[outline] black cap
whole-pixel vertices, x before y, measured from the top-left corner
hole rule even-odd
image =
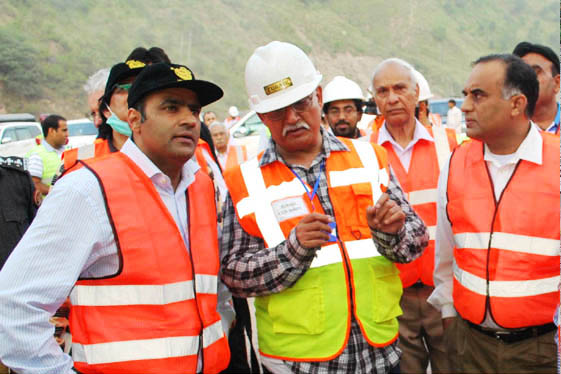
[[[515,48],[512,53],[522,58],[529,53],[535,53],[540,55],[552,62],[555,67],[555,71],[559,72],[560,61],[558,55],[549,47],[537,44],[533,44],[525,41],[518,44]]]
[[[132,107],[147,94],[167,88],[183,88],[192,90],[197,94],[200,105],[205,106],[220,99],[223,95],[222,89],[213,83],[196,79],[192,71],[187,67],[182,65],[161,63],[157,63],[148,66],[138,75],[129,91],[128,98],[128,106]]]
[[[110,72],[105,88],[104,94],[101,98],[103,102],[109,104],[113,92],[116,84],[130,77],[138,75],[146,65],[145,63],[137,60],[129,60],[123,63],[118,63],[111,68]]]

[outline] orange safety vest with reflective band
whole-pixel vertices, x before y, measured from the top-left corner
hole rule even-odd
[[[225,165],[221,165],[223,171],[234,167],[247,160],[247,148],[243,145],[233,145],[227,148],[228,152]]]
[[[64,169],[68,170],[74,166],[78,160],[83,160],[95,157],[100,157],[107,154],[111,153],[109,146],[108,140],[104,139],[96,139],[93,144],[84,145],[78,148],[69,149],[64,152],[62,157],[64,165]]]
[[[203,173],[196,172],[194,183],[188,187],[189,217],[189,240],[191,244],[188,250],[173,219],[150,180],[130,158],[119,152],[103,158],[81,162],[96,175],[102,189],[120,257],[120,269],[116,275],[97,279],[79,279],[70,295],[72,304],[70,323],[73,339],[73,358],[76,369],[84,373],[196,373],[199,353],[202,349],[203,373],[216,373],[228,367],[230,353],[222,327],[220,316],[217,311],[217,276],[219,269],[219,260],[214,191],[209,177]]]
[[[202,170],[208,175],[212,174],[212,170],[208,164],[204,156],[203,150],[207,152],[209,156],[213,157],[212,156],[212,153],[209,144],[205,141],[199,138],[198,143],[195,150],[195,159],[199,165]]]
[[[462,317],[476,324],[483,323],[487,304],[494,322],[505,328],[520,328],[551,323],[555,308],[559,301],[560,228],[559,163],[559,136],[541,133],[543,140],[542,166],[521,159],[501,195],[495,201],[493,184],[484,159],[484,147],[482,142],[473,140],[458,147],[452,155],[447,188],[448,203],[446,207],[455,242],[453,270],[453,296],[455,308]]]
[[[433,138],[434,142],[421,139],[414,145],[409,169],[407,173],[389,141],[381,145],[387,150],[389,162],[403,190],[406,194],[411,205],[427,226],[430,236],[429,243],[422,255],[411,263],[403,264],[396,264],[400,272],[400,276],[404,288],[411,286],[419,280],[426,285],[434,286],[433,280],[435,236],[437,219],[436,208],[438,180],[441,168],[448,159],[450,153],[457,145],[455,132],[451,129],[425,127]],[[378,135],[377,131],[371,135],[371,142],[377,143]]]
[[[389,182],[386,151],[382,148],[360,140],[339,138],[351,151],[332,151],[326,162],[323,178],[327,178],[328,192],[334,211],[338,241],[324,244],[317,252],[308,270],[293,286],[278,293],[256,298],[256,312],[260,352],[267,356],[294,361],[326,361],[338,356],[347,345],[352,314],[356,319],[366,340],[373,346],[386,346],[396,340],[398,333],[397,316],[401,314],[399,303],[402,291],[397,269],[394,264],[378,253],[366,220],[366,208],[378,200]],[[259,167],[261,155],[225,172],[225,179],[241,225],[248,234],[263,239],[267,248],[276,246],[287,239],[291,231],[305,215],[312,211],[325,214],[317,195],[310,201],[302,184],[286,165],[278,161]]]

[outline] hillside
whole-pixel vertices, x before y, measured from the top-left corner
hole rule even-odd
[[[398,0],[391,2],[380,0],[341,1],[331,0],[205,0],[120,1],[98,0],[0,0],[0,103],[9,112],[25,111],[34,113],[57,112],[71,118],[82,116],[86,109],[83,85],[88,76],[97,70],[123,60],[134,47],[156,45],[164,48],[173,61],[185,64],[192,68],[198,78],[214,81],[225,90],[225,97],[211,108],[219,112],[220,119],[229,105],[237,105],[242,110],[247,108],[243,77],[245,62],[255,48],[272,40],[292,41],[311,54],[326,83],[335,75],[344,75],[359,82],[365,91],[375,64],[385,58],[395,56],[408,60],[428,79],[434,93],[440,96],[458,96],[469,71],[469,63],[481,55],[496,52],[510,52],[519,41],[528,40],[556,48],[559,44],[558,1],[492,0]]]

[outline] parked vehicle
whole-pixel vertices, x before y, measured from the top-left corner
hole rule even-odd
[[[248,157],[252,157],[258,154],[267,144],[270,133],[268,129],[258,116],[255,111],[250,111],[229,129],[232,144],[245,145],[248,153]]]
[[[0,156],[17,156],[22,157],[37,144],[36,138],[42,134],[42,128],[38,122],[2,122],[0,118]]]
[[[67,123],[69,134],[67,146],[67,149],[76,148],[88,144],[92,144],[96,139],[98,134],[98,130],[92,121],[86,118],[81,118],[83,119],[69,120],[68,119]]]
[[[449,109],[448,102],[451,99],[455,99],[457,108],[461,108],[462,104],[464,100],[463,98],[443,98],[445,99],[429,100],[429,108],[431,113],[438,113],[442,120],[442,124],[446,126],[447,120],[447,114]],[[462,112],[462,129],[466,128],[465,127],[465,118]]]

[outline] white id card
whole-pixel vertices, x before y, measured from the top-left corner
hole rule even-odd
[[[278,222],[281,222],[292,218],[306,215],[310,213],[309,209],[304,200],[302,196],[296,196],[278,200],[272,202],[272,207]]]

